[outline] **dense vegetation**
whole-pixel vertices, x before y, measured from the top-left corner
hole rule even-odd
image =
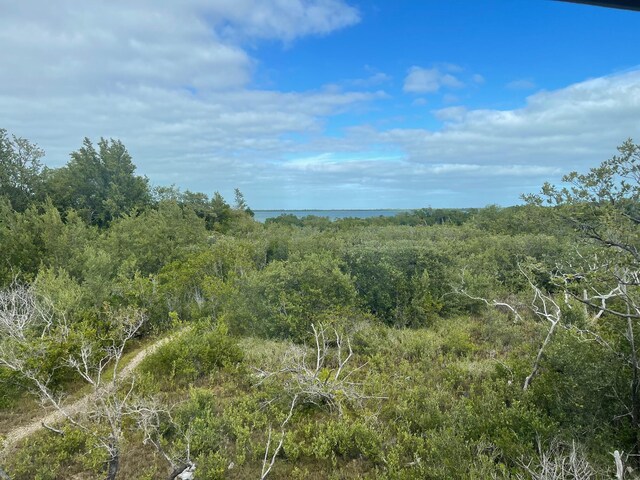
[[[569,174],[567,190],[546,185],[541,195],[528,197],[526,206],[461,210],[423,209],[389,218],[329,220],[286,216],[256,223],[239,190],[232,207],[221,196],[150,187],[147,179],[139,176],[122,142],[102,139],[96,147],[87,139],[65,167],[50,170],[40,164],[43,153],[35,146],[0,129],[0,431],[5,435],[40,415],[36,398],[62,412],[74,399],[89,393],[88,405],[5,450],[0,458],[0,474],[13,479],[98,478],[169,479],[195,463],[195,478],[612,478],[616,473],[614,450],[630,479],[640,452],[640,370],[635,339],[640,318],[638,213],[640,146],[627,141],[616,156],[585,174]],[[128,377],[122,368],[133,354],[161,337],[170,337]]]

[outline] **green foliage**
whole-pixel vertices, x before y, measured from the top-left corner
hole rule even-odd
[[[356,292],[349,276],[341,271],[339,261],[327,254],[312,254],[306,257],[292,258],[286,261],[275,261],[267,265],[263,270],[254,272],[245,279],[229,313],[229,325],[234,333],[248,333],[265,337],[288,338],[299,341],[306,337],[315,318],[337,306],[350,307],[356,304]]]
[[[14,480],[55,480],[61,478],[66,478],[89,471],[95,476],[103,470],[105,460],[100,454],[100,450],[92,450],[92,440],[79,429],[65,428],[63,436],[46,431],[41,433],[29,440],[25,448],[20,449],[16,455],[12,456],[7,465],[9,473]]]
[[[529,206],[475,209],[421,209],[389,217],[332,221],[322,217],[279,217],[258,225],[239,190],[232,208],[222,196],[158,187],[152,203],[146,179],[139,177],[122,142],[101,140],[96,148],[87,139],[63,169],[43,170],[38,148],[0,129],[0,283],[4,288],[16,279],[31,283],[40,299],[51,301],[56,328],[26,332],[24,341],[10,345],[5,334],[1,347],[15,347],[32,371],[46,379],[55,393],[73,388],[67,359],[90,337],[95,359],[121,333],[128,314],[149,314],[149,327],[137,333],[185,330],[144,360],[132,396],[155,395],[155,401],[175,405],[161,414],[155,439],[170,453],[190,451],[201,478],[259,478],[270,431],[270,452],[283,440],[271,478],[380,478],[385,479],[522,478],[522,464],[539,457],[539,445],[570,444],[577,438],[597,471],[610,469],[612,450],[634,451],[640,439],[630,400],[638,407],[637,333],[639,220],[638,145],[626,141],[618,155],[585,174],[571,173],[567,189],[545,186],[542,197],[531,197]],[[5,466],[16,479],[98,474],[105,467],[98,447],[78,432],[67,429],[64,437],[46,432],[29,440]],[[291,392],[308,378],[327,389],[338,366],[337,354],[328,355],[314,375],[315,340],[307,335],[312,324],[334,329],[348,341],[342,351],[356,367],[342,390],[331,392],[342,408],[324,408],[328,403],[308,394],[290,411]],[[521,387],[547,331],[540,319],[487,309],[485,303],[456,293],[455,288],[522,307],[530,302],[530,289],[523,267],[537,285],[561,301],[562,322],[541,357],[537,376],[526,392]],[[0,423],[5,426],[36,415],[21,403],[29,382],[0,367]],[[625,292],[607,299],[609,310],[595,317],[599,305],[584,305],[584,294]],[[126,420],[126,439],[151,456],[133,428],[133,419]],[[122,470],[148,478],[161,473],[155,464],[136,472],[137,461]],[[263,383],[253,366],[279,373]],[[350,388],[363,394],[355,401],[342,401]],[[326,347],[333,352],[337,343],[332,337]],[[541,207],[544,196],[554,208]]]
[[[348,249],[345,255],[345,260],[349,273],[353,276],[357,291],[369,311],[391,325],[402,326],[412,326],[425,325],[440,313],[443,307],[442,298],[444,291],[444,275],[443,256],[435,250],[412,242],[396,242],[379,246],[372,243],[362,246],[355,246]]]
[[[17,373],[5,368],[0,368],[0,411],[15,407],[27,390],[26,386],[21,377]]]
[[[79,260],[86,245],[95,239],[94,232],[85,226],[74,212],[69,212],[65,220],[50,202],[38,206],[34,205],[21,212],[12,211],[7,204],[0,201],[0,240],[3,252],[3,260],[0,264],[0,285],[7,285],[17,273],[26,280],[33,280],[41,264],[47,267],[65,267],[75,272],[81,271]]]
[[[97,151],[89,139],[85,137],[82,148],[72,153],[70,161],[66,166],[51,172],[47,180],[48,191],[56,206],[62,210],[75,209],[87,223],[104,227],[116,218],[134,211],[141,211],[149,205],[151,199],[147,179],[134,175],[135,167],[129,154],[120,140],[100,138]]]
[[[44,184],[43,167],[40,160],[45,154],[42,150],[27,140],[14,135],[10,136],[5,129],[0,128],[0,198],[6,198],[14,210],[21,212],[25,210],[35,202],[44,199]]]
[[[619,441],[625,438],[628,442],[632,437],[628,423],[617,417],[617,413],[624,408],[620,403],[630,396],[628,378],[629,373],[610,350],[573,330],[560,330],[550,347],[541,366],[543,373],[532,385],[531,395],[534,402],[548,414],[564,430],[570,432],[572,437],[579,437],[584,428],[593,433],[586,439],[582,439],[596,452],[612,442],[612,433],[616,432]]]
[[[234,365],[242,360],[242,352],[232,338],[227,335],[226,328],[220,325],[212,329],[206,325],[196,326],[171,341],[146,358],[141,365],[141,371],[151,376],[156,384],[162,388],[174,388],[187,385],[202,377],[210,374],[216,369]]]
[[[160,203],[157,210],[149,210],[139,215],[126,215],[114,222],[103,237],[102,248],[116,267],[126,266],[131,271],[139,270],[143,274],[157,273],[166,263],[183,258],[195,245],[206,243],[207,233],[204,227],[204,223],[191,211],[182,209],[174,202]]]
[[[245,277],[262,263],[259,249],[251,242],[220,236],[211,244],[187,256],[184,260],[171,262],[163,267],[158,275],[158,296],[163,305],[157,312],[176,311],[184,321],[204,316],[217,316],[236,290],[234,284]]]

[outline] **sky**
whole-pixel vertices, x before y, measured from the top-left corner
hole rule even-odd
[[[44,164],[53,167],[63,166],[85,137],[121,139],[141,174],[152,184],[208,193],[219,191],[230,201],[237,186],[253,209],[343,209],[506,206],[520,203],[520,194],[537,192],[546,180],[557,184],[569,170],[583,171],[616,154],[616,147],[629,137],[640,140],[640,13],[545,0],[113,0],[0,0],[0,128],[38,144],[46,153]]]

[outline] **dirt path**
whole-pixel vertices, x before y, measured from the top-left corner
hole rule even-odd
[[[43,424],[50,426],[57,424],[65,420],[65,415],[58,411],[54,411],[50,413],[42,416],[26,425],[14,429],[4,435],[4,446],[0,451],[0,458],[10,451],[13,446],[17,443],[43,428]],[[134,356],[120,372],[121,378],[125,378],[131,375],[132,373],[147,356],[153,353],[159,348],[182,334],[184,329],[167,337],[161,339],[143,349]],[[68,416],[74,416],[85,411],[88,405],[92,394],[90,393],[68,405],[64,405],[64,409]]]

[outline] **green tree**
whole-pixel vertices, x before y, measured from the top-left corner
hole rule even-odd
[[[226,231],[233,216],[232,207],[227,203],[219,192],[215,192],[211,200],[206,194],[199,192],[192,192],[188,190],[183,193],[177,192],[177,200],[183,208],[192,210],[196,215],[204,220],[207,230],[213,230]]]
[[[424,325],[433,320],[441,311],[443,306],[441,298],[444,292],[443,269],[444,260],[441,253],[416,243],[395,241],[381,245],[377,242],[364,245],[357,245],[348,249],[345,255],[345,260],[349,272],[353,277],[357,292],[370,312],[377,316],[387,324],[402,327]]]
[[[254,213],[248,205],[246,201],[242,192],[237,188],[234,189],[235,202],[234,209],[238,211],[243,212],[247,214],[252,217],[254,216]]]
[[[546,203],[554,207],[553,211],[575,229],[583,241],[575,255],[568,258],[551,272],[554,283],[583,305],[592,318],[590,335],[616,352],[623,362],[616,366],[611,366],[611,374],[626,378],[627,391],[618,393],[622,415],[630,420],[631,443],[636,454],[640,452],[640,353],[637,339],[640,327],[640,146],[629,139],[618,148],[619,153],[586,173],[571,172],[562,179],[570,186],[560,187],[544,184],[541,195],[529,195],[524,198],[531,203],[539,205]]]
[[[211,199],[210,203],[210,207],[213,215],[214,222],[220,226],[218,228],[224,229],[228,224],[232,218],[232,210],[229,204],[225,201],[223,197],[220,193],[216,191]]]
[[[183,210],[174,202],[164,202],[156,209],[147,210],[142,215],[126,215],[114,222],[103,237],[102,247],[114,265],[123,270],[128,269],[131,273],[137,270],[146,275],[157,272],[166,264],[178,259],[184,258],[185,254],[206,242],[207,236],[203,221],[196,216],[191,210]]]
[[[121,141],[101,138],[96,149],[88,138],[84,138],[82,147],[71,154],[71,158],[67,165],[52,172],[48,180],[49,193],[57,207],[63,211],[74,209],[84,218],[87,223],[105,227],[115,218],[135,210],[141,211],[150,204],[151,197],[147,178],[135,175],[135,166],[130,155]]]
[[[42,199],[43,193],[43,167],[40,160],[44,155],[44,151],[27,140],[14,135],[10,136],[5,129],[0,129],[0,195],[8,198],[13,209],[20,211],[26,210],[34,201]]]
[[[0,199],[0,242],[2,253],[0,264],[0,285],[7,285],[15,275],[27,280],[33,279],[41,266],[62,267],[77,275],[81,274],[81,254],[86,245],[95,237],[93,229],[89,227],[72,211],[68,212],[64,221],[57,209],[48,201],[39,205],[32,205],[23,212],[13,210],[6,199]]]
[[[275,261],[266,266],[263,270],[251,273],[241,285],[235,303],[230,309],[230,327],[237,332],[256,334],[267,337],[290,338],[300,342],[308,336],[313,322],[320,316],[338,307],[353,307],[356,303],[356,292],[349,276],[341,271],[339,261],[327,254],[314,253],[303,258],[294,258],[287,261]]]

